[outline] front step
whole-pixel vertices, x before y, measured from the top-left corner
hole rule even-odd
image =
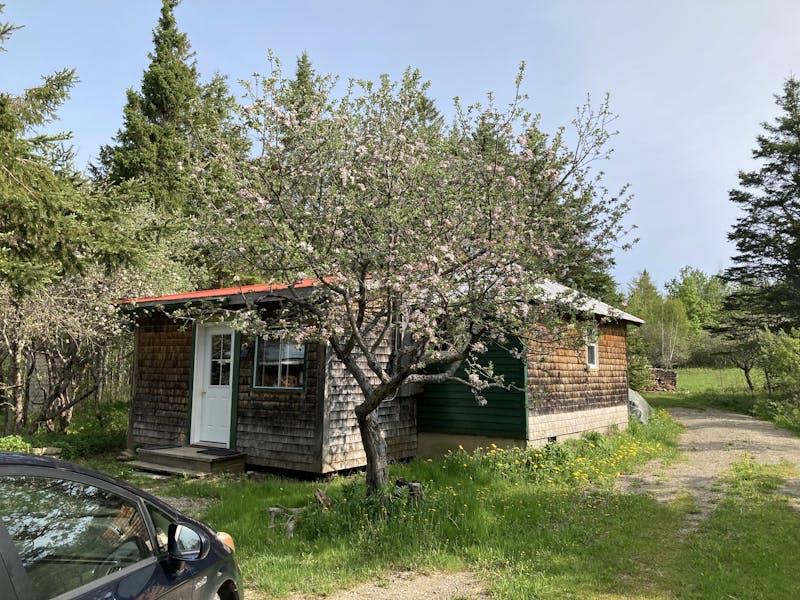
[[[182,474],[190,476],[203,476],[227,472],[236,473],[244,472],[246,457],[244,453],[231,450],[190,446],[177,446],[165,448],[137,448],[139,459],[130,463],[134,467],[144,470],[174,474]]]
[[[137,470],[162,475],[177,475],[189,478],[201,478],[209,476],[211,473],[176,467],[158,464],[144,461],[134,460],[126,463]]]

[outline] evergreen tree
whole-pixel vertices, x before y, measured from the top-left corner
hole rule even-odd
[[[114,233],[118,228],[112,200],[92,191],[74,167],[72,149],[67,145],[72,134],[41,135],[37,130],[57,119],[57,110],[66,99],[75,80],[75,70],[63,69],[43,78],[43,83],[18,95],[0,90],[0,285],[10,288],[13,298],[20,300],[34,291],[68,274],[78,272],[91,262],[111,262],[120,256],[119,237]],[[5,50],[4,43],[17,27],[0,21],[0,52]]]
[[[163,0],[159,22],[153,34],[154,50],[150,55],[151,62],[142,79],[141,91],[127,90],[127,103],[124,109],[124,125],[115,138],[116,145],[103,147],[100,152],[100,161],[103,175],[112,185],[135,179],[143,180],[149,197],[153,199],[156,208],[170,212],[179,211],[185,203],[188,189],[184,168],[189,166],[191,152],[190,137],[191,125],[190,118],[201,93],[198,74],[186,34],[178,31],[173,13],[177,0]]]
[[[37,133],[37,129],[55,120],[59,106],[67,99],[75,78],[74,70],[64,69],[43,78],[43,83],[18,95],[0,91],[0,332],[0,404],[6,412],[6,432],[21,432],[26,412],[26,384],[30,371],[30,348],[36,329],[41,330],[45,315],[29,309],[42,295],[43,289],[54,286],[69,274],[79,273],[93,264],[118,258],[123,237],[120,233],[112,200],[93,192],[73,167],[71,149],[65,146],[70,134],[46,135]],[[4,50],[4,44],[16,27],[0,21],[0,51]],[[65,364],[64,355],[58,355]]]
[[[730,191],[729,198],[745,213],[738,220],[727,237],[736,244],[737,253],[732,259],[734,265],[726,271],[725,277],[739,288],[731,296],[728,304],[729,308],[778,317],[777,326],[784,328],[800,326],[800,81],[791,76],[784,84],[782,95],[776,97],[776,103],[782,112],[772,123],[762,123],[763,133],[757,137],[757,146],[751,153],[760,165],[757,170],[739,173],[739,188]]]
[[[196,213],[195,190],[196,169],[213,149],[208,148],[209,141],[228,144],[227,150],[244,152],[247,143],[237,132],[232,120],[233,101],[222,76],[216,76],[206,85],[200,84],[200,77],[187,35],[179,31],[173,12],[180,0],[162,0],[161,16],[153,33],[154,50],[149,54],[150,64],[143,75],[140,91],[128,89],[123,124],[115,139],[115,145],[101,147],[96,176],[114,185],[120,185],[136,180],[146,198],[150,199],[160,220],[189,215]]]
[[[228,278],[227,272],[219,271],[210,274],[198,268],[204,261],[198,259],[197,239],[204,226],[200,221],[199,200],[204,194],[230,190],[233,183],[227,175],[211,163],[210,156],[220,151],[244,158],[249,145],[233,119],[234,101],[222,76],[216,75],[208,84],[202,84],[187,35],[179,30],[173,13],[180,0],[162,0],[160,17],[153,33],[154,50],[149,54],[150,63],[143,75],[140,90],[128,89],[122,127],[115,138],[115,144],[102,147],[99,156],[99,165],[93,168],[95,179],[113,187],[126,190],[128,198],[145,210],[137,236],[149,253],[166,259],[164,269],[182,274],[190,266],[194,285],[216,284]]]

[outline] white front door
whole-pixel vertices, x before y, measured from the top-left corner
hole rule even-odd
[[[234,333],[232,329],[222,326],[198,325],[195,344],[191,437],[191,443],[196,444],[228,447],[230,439],[232,386],[233,381]]]

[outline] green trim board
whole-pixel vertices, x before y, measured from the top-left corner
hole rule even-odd
[[[194,388],[195,366],[196,345],[197,335],[197,324],[193,322],[192,327],[191,349],[190,358],[190,366],[188,392],[188,398],[186,422],[185,433],[185,445],[190,445],[191,441],[191,432]]]
[[[229,439],[229,448],[236,450],[237,438],[238,405],[240,382],[240,363],[241,335],[239,331],[234,330],[233,337],[233,356],[232,375],[231,404],[231,415]]]
[[[512,384],[520,390],[489,389],[483,394],[487,401],[484,406],[479,405],[470,389],[464,384],[453,382],[425,386],[418,405],[418,431],[423,432],[491,436],[521,439],[527,439],[528,431],[527,404],[527,376],[524,361],[514,357],[503,347],[492,345],[480,359],[481,364],[493,363],[495,373],[503,374],[507,384]],[[465,377],[463,369],[456,374]]]
[[[530,413],[530,408],[528,400],[529,381],[528,378],[528,366],[527,355],[524,359],[520,360],[523,368],[523,380],[524,382],[522,387],[524,391],[523,395],[524,399],[524,413],[525,435],[525,440],[530,440],[530,421],[529,417]]]

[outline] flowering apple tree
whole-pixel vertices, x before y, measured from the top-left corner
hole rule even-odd
[[[480,402],[482,389],[505,382],[475,360],[490,343],[523,340],[534,330],[551,336],[563,319],[555,318],[552,303],[536,302],[545,277],[579,286],[585,273],[606,271],[613,245],[625,234],[620,222],[628,207],[628,197],[608,195],[592,163],[608,157],[608,105],[580,110],[572,128],[549,136],[539,130],[536,118],[527,113],[518,77],[514,102],[500,111],[490,95],[486,105],[463,106],[456,100],[453,123],[446,127],[426,94],[427,85],[416,71],[408,70],[400,81],[352,81],[344,94],[333,95],[334,79],[318,77],[302,93],[276,68],[270,76],[256,79],[240,115],[259,152],[246,161],[229,159],[224,146],[217,147],[216,157],[240,182],[235,196],[206,189],[215,221],[201,242],[215,249],[218,263],[247,277],[290,284],[311,278],[319,282],[310,290],[290,286],[281,309],[274,314],[252,313],[251,320],[297,342],[327,342],[364,393],[355,410],[367,459],[367,487],[370,492],[388,483],[386,445],[375,410],[407,384],[425,384],[457,379],[472,388]],[[389,358],[378,350],[391,345]]]

